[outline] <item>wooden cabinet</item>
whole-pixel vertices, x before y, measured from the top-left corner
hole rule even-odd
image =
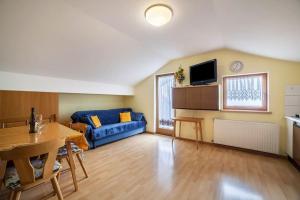
[[[214,85],[212,86],[201,86],[189,87],[173,88],[173,108],[177,109],[181,109],[202,110],[219,110],[219,89],[218,85]]]
[[[42,114],[44,118],[48,118],[53,115],[58,116],[58,93],[42,92],[18,91],[6,91],[2,90],[0,93],[0,122],[11,119],[29,119],[32,107],[35,107],[37,114]]]
[[[191,109],[202,109],[200,108],[202,104],[201,101],[201,91],[196,87],[189,87],[191,88],[187,88],[183,89],[186,90],[186,107],[184,108]],[[175,99],[179,97],[175,96],[174,96]]]
[[[180,108],[185,109],[186,107],[186,89],[184,88],[173,88],[172,94],[173,94],[173,108]],[[175,95],[176,97],[175,99],[174,97]]]
[[[209,110],[219,110],[219,89],[218,85],[214,86],[211,86],[203,87],[200,89],[201,95],[201,105],[200,109]]]
[[[293,158],[298,165],[300,166],[300,126],[295,123],[294,122],[293,129]]]
[[[300,118],[286,116],[287,122],[287,137],[286,142],[287,140],[286,147],[286,153],[287,153],[290,160],[292,160],[292,163],[295,164],[298,169],[300,169]]]

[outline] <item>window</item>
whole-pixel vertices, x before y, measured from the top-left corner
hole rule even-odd
[[[259,73],[257,74],[249,74],[245,75],[229,76],[223,77],[223,110],[235,110],[258,111],[268,111],[268,73]]]

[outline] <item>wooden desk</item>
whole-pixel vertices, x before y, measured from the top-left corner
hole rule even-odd
[[[176,137],[176,123],[178,120],[179,124],[179,138],[181,135],[181,122],[188,122],[195,123],[195,130],[196,138],[197,150],[199,146],[198,134],[199,136],[198,131],[200,134],[201,141],[203,141],[202,130],[202,124],[201,122],[205,119],[201,118],[183,117],[174,117],[176,118],[172,118],[172,119],[174,123],[174,127],[172,143],[173,145],[174,140]]]
[[[56,122],[53,123],[49,123],[45,125],[40,133],[29,134],[29,126],[24,126],[8,128],[0,129],[0,151],[5,150],[12,149],[17,146],[33,144],[44,142],[55,139],[60,138],[64,138],[66,141],[68,155],[70,163],[70,167],[74,184],[75,190],[76,192],[78,189],[76,178],[75,169],[75,164],[73,159],[71,146],[70,142],[75,142],[81,148],[86,149],[88,148],[88,144],[85,139],[83,135],[79,132],[71,129]],[[6,166],[6,162],[0,162],[0,180],[2,180],[4,176],[3,171],[5,172]]]

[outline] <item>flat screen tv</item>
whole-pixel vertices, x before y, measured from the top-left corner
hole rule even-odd
[[[216,82],[217,80],[217,60],[215,59],[208,61],[198,64],[194,65],[190,67],[190,85],[201,85]]]

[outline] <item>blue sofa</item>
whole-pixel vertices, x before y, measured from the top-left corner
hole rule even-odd
[[[90,148],[95,148],[95,147],[125,138],[141,133],[145,132],[147,123],[143,114],[139,113],[133,112],[131,108],[120,108],[118,109],[102,110],[80,111],[73,113],[71,117],[73,123],[78,123],[76,122],[84,123],[88,125],[85,135],[90,146]],[[132,121],[128,122],[120,123],[120,119],[119,114],[122,112],[131,112],[131,117]],[[94,128],[92,123],[88,116],[97,115],[101,122],[102,126],[98,128]]]

